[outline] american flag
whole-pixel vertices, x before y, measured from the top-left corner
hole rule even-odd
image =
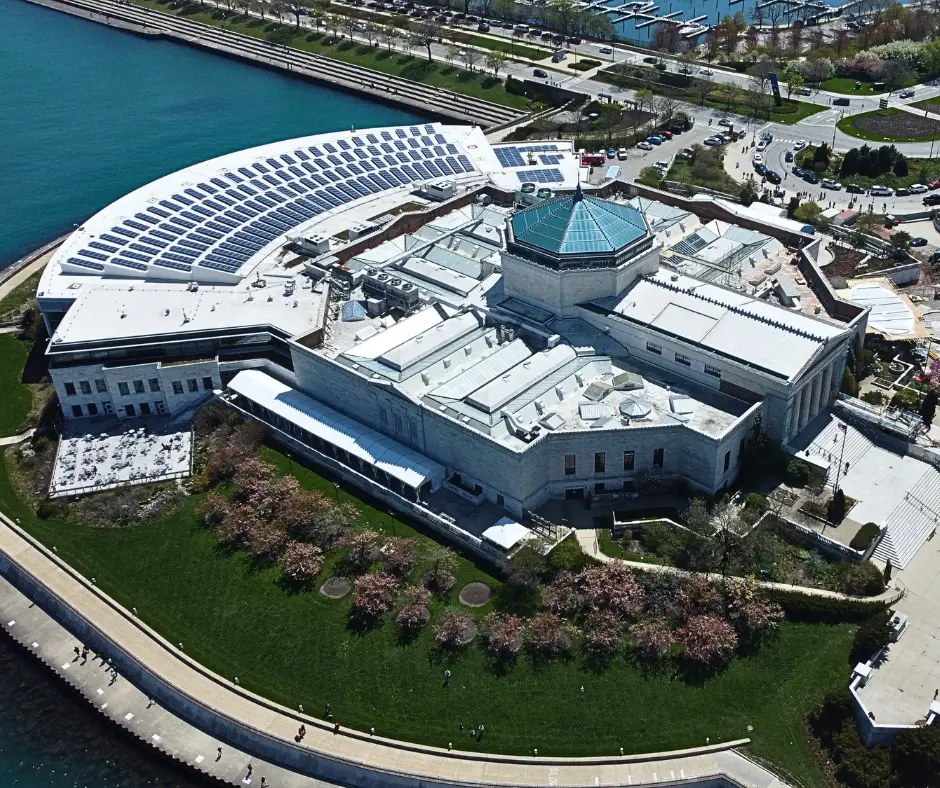
[[[838,429],[843,433],[847,432],[847,425],[844,423],[839,423],[838,425]]]

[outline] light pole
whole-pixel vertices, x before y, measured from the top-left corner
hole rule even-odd
[[[289,464],[290,472],[292,476],[293,474],[292,459],[292,456],[290,452],[285,452],[285,456],[287,457]]]
[[[393,536],[397,536],[395,525],[395,514],[394,510],[390,509],[389,508],[388,513],[390,518],[390,522],[393,532]]]
[[[335,488],[336,503],[338,504],[339,503],[339,499],[340,485],[338,482],[334,482],[333,484]]]

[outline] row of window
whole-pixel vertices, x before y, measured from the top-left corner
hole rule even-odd
[[[691,368],[692,364],[692,358],[680,353],[674,352],[674,362]],[[656,355],[662,356],[663,352],[662,346],[651,341],[647,341],[646,346],[647,351]],[[718,367],[705,363],[704,368],[705,374],[721,379],[721,371]]]
[[[161,392],[161,386],[158,378],[149,378],[146,385],[142,379],[128,382],[122,381],[117,384],[120,396],[131,396],[131,386],[133,386],[133,394],[145,394],[149,387],[149,392]],[[65,382],[64,387],[67,396],[76,396],[79,389],[82,395],[92,395],[92,390],[90,381],[79,381],[78,391],[74,382]],[[109,393],[105,379],[94,379],[96,393]],[[185,381],[189,392],[194,393],[200,391],[198,378],[192,378]],[[184,382],[178,380],[172,382],[173,393],[181,396],[184,392]],[[202,377],[202,390],[213,390],[213,382],[210,376]]]
[[[594,455],[594,473],[607,473],[607,453],[597,451]],[[577,475],[577,457],[573,454],[566,454],[564,458],[564,475]],[[635,467],[635,451],[623,451],[623,471],[633,471]],[[652,467],[663,467],[664,461],[664,448],[653,449]]]
[[[73,417],[79,418],[84,416],[95,417],[101,414],[110,416],[113,412],[113,404],[109,401],[101,402],[101,408],[95,403],[88,403],[84,406],[76,404],[71,406]],[[140,415],[145,416],[156,414],[161,415],[165,413],[165,403],[161,400],[153,402],[153,409],[149,402],[141,402],[137,406],[128,403],[125,407],[125,416],[132,417],[137,415],[138,407]]]

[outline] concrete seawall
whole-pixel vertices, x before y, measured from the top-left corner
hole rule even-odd
[[[517,123],[526,116],[524,112],[490,102],[436,88],[339,60],[295,49],[161,12],[109,0],[26,0],[31,3],[140,35],[165,38],[291,75],[369,97],[383,103],[407,106],[428,115],[478,124],[489,130]]]
[[[275,770],[292,775],[291,785],[317,785],[319,780],[374,788],[428,786],[435,788],[466,788],[470,786],[535,786],[549,783],[568,786],[688,785],[700,788],[728,788],[735,786],[782,788],[783,783],[733,750],[747,739],[677,752],[620,757],[544,758],[450,751],[391,740],[347,729],[335,734],[331,725],[261,698],[208,671],[162,638],[13,523],[0,514],[0,575],[74,637],[59,644],[59,652],[45,661],[71,682],[75,675],[72,647],[83,643],[97,654],[104,654],[119,673],[121,686],[143,698],[152,698],[164,717],[159,733],[151,726],[138,735],[153,746],[176,741],[169,753],[205,772],[220,745],[239,769],[214,775],[237,784],[248,761],[265,765],[269,782]],[[97,678],[81,688],[90,700],[108,691]],[[12,633],[17,625],[6,607],[0,593],[4,627]],[[122,706],[120,720],[146,719],[140,709],[124,713]],[[293,739],[301,723],[307,726],[307,736],[300,744]],[[182,747],[201,749],[201,761],[191,752],[184,758],[178,754]],[[50,624],[38,627],[46,638]],[[24,632],[20,642],[27,643],[32,636]]]

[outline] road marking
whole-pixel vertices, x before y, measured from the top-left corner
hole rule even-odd
[[[39,646],[38,642],[32,642],[31,645],[31,647],[35,649],[39,647]]]
[[[96,691],[99,696],[102,695],[103,695],[103,690],[99,688]]]
[[[130,721],[134,718],[134,714],[132,713],[127,713],[124,717],[125,721]]]
[[[200,755],[198,755],[195,759],[196,764],[200,764],[204,761],[204,756]]]
[[[154,742],[159,742],[161,741],[161,737],[159,735],[155,734],[151,737]]]
[[[61,666],[62,670],[66,670],[70,667],[70,663],[66,663]]]
[[[12,620],[8,622],[8,626],[11,627],[15,625],[16,624],[16,620]]]
[[[108,703],[103,703],[100,708],[102,709],[102,710],[107,708],[108,707]]]

